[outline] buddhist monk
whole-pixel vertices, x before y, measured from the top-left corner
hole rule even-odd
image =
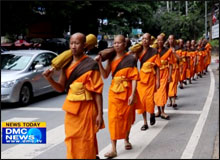
[[[204,48],[202,46],[202,40],[201,38],[198,42],[197,51],[197,65],[196,65],[197,79],[198,77],[202,78],[203,71],[204,65],[204,55],[203,51],[204,53]]]
[[[179,66],[180,56],[176,54],[175,49],[175,40],[174,35],[170,35],[168,39],[169,47],[174,51],[172,52],[174,56],[173,56],[172,73],[172,80],[169,84],[168,96],[169,98],[170,103],[167,105],[174,108],[178,107],[177,106],[176,101],[177,91],[177,87],[179,80]]]
[[[187,66],[186,73],[186,77],[189,82],[189,84],[193,83],[191,81],[191,76],[190,71],[191,67],[190,62],[190,57],[191,53],[190,52],[191,48],[190,50],[191,46],[191,41],[189,40],[187,40],[186,45],[186,52]]]
[[[67,95],[63,105],[63,109],[65,112],[65,141],[67,148],[67,159],[95,159],[98,152],[98,148],[97,144],[96,134],[98,130],[104,127],[103,117],[102,100],[103,80],[102,82],[101,74],[99,71],[98,63],[91,58],[86,55],[84,51],[86,39],[85,35],[81,33],[74,33],[70,38],[70,47],[73,57],[71,63],[64,69],[62,69],[60,77],[57,83],[52,77],[54,71],[47,69],[43,74],[46,79],[47,79],[54,89],[60,92],[66,91]]]
[[[158,107],[158,111],[155,115],[155,117],[160,117],[164,119],[169,119],[169,114],[168,116],[165,112],[165,104],[167,103],[168,95],[168,86],[172,79],[171,80],[173,59],[172,49],[170,48],[165,48],[164,45],[164,37],[161,35],[160,34],[157,38],[158,48],[158,52],[160,55],[161,66],[160,67],[160,86],[158,90],[156,92],[154,96],[154,99],[155,103]]]
[[[190,57],[190,61],[191,65],[190,63],[191,67],[190,65],[191,69],[190,67],[190,73],[192,80],[196,80],[194,76],[195,76],[196,70],[196,64],[197,58],[196,54],[197,56],[197,51],[195,45],[195,43],[196,45],[195,40],[191,40],[191,46],[190,50],[191,52]]]
[[[207,69],[211,62],[211,51],[212,47],[210,43],[205,39],[204,42],[205,47],[207,54],[207,60],[205,66],[205,70],[207,73],[208,70]]]
[[[98,58],[99,66],[101,73],[104,78],[107,78],[111,71],[112,77],[112,81],[109,89],[108,108],[108,119],[110,135],[112,145],[112,149],[104,155],[105,157],[112,158],[117,156],[117,152],[116,148],[117,140],[124,139],[125,147],[126,150],[132,149],[132,145],[129,141],[129,134],[131,126],[134,122],[135,108],[134,108],[136,89],[138,77],[138,70],[136,66],[136,60],[134,56],[130,54],[126,53],[126,43],[124,35],[118,35],[114,38],[114,42],[113,46],[115,51],[116,51],[116,55],[112,59],[108,59],[105,69],[102,65],[102,58],[101,56]]]
[[[184,46],[184,42],[183,39],[179,39],[179,44],[176,49],[176,53],[182,58],[180,58],[179,67],[179,84],[180,82],[179,88],[182,89],[183,89],[183,85],[184,81],[186,78],[186,69],[187,67],[186,54]]]
[[[151,36],[149,33],[145,33],[142,37],[142,41],[143,49],[139,54],[135,54],[140,61],[140,73],[139,71],[140,80],[137,85],[137,89],[143,108],[137,110],[137,114],[142,114],[144,120],[144,124],[141,128],[141,130],[148,130],[147,117],[146,111],[150,114],[150,124],[153,125],[155,124],[155,118],[154,109],[155,105],[154,100],[154,95],[155,91],[159,88],[160,84],[160,75],[159,68],[161,64],[160,63],[160,58],[158,52],[157,54],[157,49],[152,48],[149,46],[151,42]]]

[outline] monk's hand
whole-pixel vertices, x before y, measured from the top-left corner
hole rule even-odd
[[[99,130],[102,126],[103,120],[103,116],[100,114],[98,114],[96,118],[96,124]]]
[[[42,74],[46,79],[50,79],[52,76],[54,72],[54,69],[49,69],[45,70]]]
[[[131,95],[128,99],[128,105],[133,105],[134,103],[134,95],[132,93]]]
[[[95,61],[99,62],[101,58],[100,54],[99,56],[98,54],[94,59]]]

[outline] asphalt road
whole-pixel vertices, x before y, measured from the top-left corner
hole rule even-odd
[[[176,110],[170,107],[166,107],[166,111],[170,116],[170,120],[166,120],[159,118],[156,119],[156,123],[153,127],[149,125],[149,129],[145,131],[141,131],[140,128],[143,123],[142,116],[137,114],[135,123],[132,127],[130,136],[130,140],[133,146],[133,149],[128,151],[124,149],[124,145],[123,140],[119,140],[117,144],[118,154],[117,158],[136,159],[169,159],[185,159],[183,158],[209,159],[219,157],[219,141],[216,137],[219,133],[219,72],[217,69],[219,64],[214,62],[213,60],[206,75],[187,85],[181,91],[178,87],[178,100],[177,98],[178,109]],[[66,94],[51,93],[43,96],[36,97],[32,104],[26,107],[20,107],[16,104],[11,105],[7,104],[1,104],[1,121],[30,121],[47,122],[47,144],[1,144],[1,153],[2,159],[6,158],[39,159],[66,159],[66,147],[64,143],[64,111],[61,110]],[[99,148],[99,154],[100,158],[104,158],[104,153],[110,149],[110,138],[108,128],[108,121],[107,117],[108,107],[108,89],[112,78],[110,77],[104,81],[105,84],[103,92],[104,118],[106,128],[99,131],[97,135]]]

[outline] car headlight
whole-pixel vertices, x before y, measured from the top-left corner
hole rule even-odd
[[[13,87],[14,83],[15,85],[16,80],[12,80],[14,81],[1,82],[1,88],[9,88]]]

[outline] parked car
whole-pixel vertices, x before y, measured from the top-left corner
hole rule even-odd
[[[4,48],[5,47],[0,46],[0,52],[2,53],[6,51],[8,50]]]
[[[1,53],[1,102],[9,102],[11,103],[16,102],[20,102],[20,104],[24,106],[30,103],[31,99],[36,96],[44,94],[50,92],[55,91],[51,86],[47,80],[42,76],[43,71],[50,68],[51,62],[52,59],[58,55],[56,53],[48,50],[12,50]],[[53,79],[58,80],[59,76],[59,71],[55,71]]]

